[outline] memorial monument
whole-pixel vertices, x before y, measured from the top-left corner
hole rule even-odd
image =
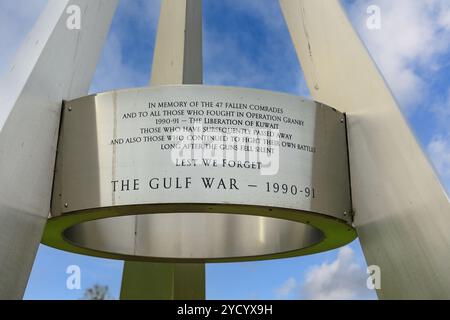
[[[446,270],[450,260],[449,248],[450,206],[438,179],[412,134],[386,84],[349,22],[338,0],[280,0],[281,5],[302,65],[314,101],[290,95],[262,90],[202,85],[202,0],[162,0],[161,11],[150,86],[102,93],[86,96],[99,54],[117,4],[116,0],[50,0],[47,8],[23,46],[7,79],[0,87],[2,102],[12,110],[0,134],[0,179],[7,187],[0,190],[0,298],[21,299],[39,242],[70,252],[125,261],[121,299],[204,299],[204,263],[264,260],[312,254],[340,247],[359,237],[368,263],[379,266],[383,273],[383,282],[378,294],[380,298],[445,298],[450,296],[450,276]],[[69,6],[81,7],[83,25],[78,31],[66,27],[66,14]]]

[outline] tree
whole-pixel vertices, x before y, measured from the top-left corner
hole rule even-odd
[[[114,300],[114,299],[109,293],[109,287],[96,284],[92,287],[86,289],[84,295],[83,300]]]

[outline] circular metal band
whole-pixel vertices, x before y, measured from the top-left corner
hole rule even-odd
[[[108,92],[73,100],[65,104],[59,143],[51,214],[42,243],[65,250],[88,255],[124,260],[194,262],[219,262],[269,259],[290,257],[321,252],[344,245],[357,237],[351,222],[351,208],[345,116],[331,107],[290,95],[251,89],[198,86],[164,86]],[[181,129],[189,132],[180,134]]]

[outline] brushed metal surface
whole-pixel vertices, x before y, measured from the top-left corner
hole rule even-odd
[[[87,94],[101,49],[117,4],[117,0],[101,0],[97,1],[79,0],[51,0],[35,26],[24,42],[10,70],[0,84],[1,107],[10,114],[0,132],[0,180],[2,184],[0,191],[0,232],[2,236],[0,244],[0,299],[17,299],[22,297],[29,275],[45,222],[49,214],[61,105],[64,99],[73,99]],[[82,12],[82,30],[69,30],[65,24],[69,16],[65,10],[70,5],[78,5]]]
[[[309,88],[314,99],[333,106],[347,113],[348,120],[350,165],[355,223],[368,265],[378,265],[381,269],[381,289],[377,293],[381,299],[450,299],[450,232],[450,204],[438,178],[415,138],[382,76],[348,20],[338,0],[280,0]]]
[[[314,252],[345,243],[352,236],[342,235],[352,231],[349,181],[345,123],[343,114],[325,105],[284,94],[252,89],[186,85],[182,86],[166,86],[116,91],[81,98],[66,103],[62,124],[52,205],[52,216],[70,220],[79,215],[79,220],[64,225],[72,230],[64,232],[64,238],[72,245],[86,249],[111,254],[119,258],[133,256],[137,259],[185,259],[207,261],[274,255],[315,246]],[[212,159],[210,154],[190,154],[188,158],[182,158],[179,149],[166,150],[165,146],[191,146],[191,141],[187,144],[173,144],[171,134],[163,133],[165,141],[146,142],[144,138],[161,136],[140,132],[141,128],[183,128],[192,118],[187,111],[207,109],[210,114],[200,118],[202,122],[227,119],[233,121],[254,119],[270,114],[268,107],[277,109],[281,117],[266,122],[278,125],[279,133],[291,137],[273,141],[282,144],[271,156],[270,162],[276,170],[266,175],[255,166],[241,167],[222,165],[224,159],[228,165],[262,152],[239,152],[215,155],[218,165],[203,166],[201,161]],[[245,124],[219,124],[215,122],[200,128],[201,132],[185,137],[186,141],[195,138],[202,140],[204,129],[243,129]],[[137,116],[155,104],[164,110],[175,111],[184,109],[185,114],[171,117],[159,113],[141,118]],[[227,102],[240,103],[249,108],[242,116],[226,110]],[[172,205],[171,215],[158,215],[157,205]],[[186,102],[186,107],[161,107],[165,102]],[[203,101],[212,102],[212,107],[189,107]],[[183,159],[195,160],[198,165],[181,165]],[[57,246],[64,246],[58,238],[45,242]],[[201,211],[187,210],[187,204],[199,205]],[[206,178],[216,180],[212,188],[203,183]],[[163,125],[155,124],[162,118],[172,123]],[[57,221],[54,226],[61,232],[65,230]],[[224,146],[220,139],[209,145]],[[141,142],[132,143],[133,139],[141,137]],[[328,223],[336,224],[334,232]],[[298,223],[310,222],[312,227]],[[218,135],[230,139],[232,135]],[[238,147],[248,145],[237,142]],[[216,113],[226,111],[227,115]]]
[[[109,252],[116,252],[122,255],[131,255],[166,258],[171,259],[214,259],[247,257],[268,255],[296,250],[300,248],[309,247],[323,240],[323,233],[311,226],[286,220],[265,217],[212,213],[173,213],[169,214],[157,214],[141,215],[139,226],[135,226],[135,216],[116,217],[86,222],[72,227],[65,232],[66,239],[81,247],[89,247],[95,250]],[[106,234],[97,230],[114,230],[113,234]]]
[[[309,211],[329,215],[350,222],[350,217],[343,214],[351,211],[345,125],[343,114],[327,106],[290,95],[254,89],[185,85],[181,86],[166,86],[124,90],[94,95],[67,102],[64,110],[52,208],[52,215],[104,207],[158,203],[225,203],[268,206]],[[262,141],[269,133],[274,135],[283,134],[286,138],[272,137],[270,141],[281,145],[246,143],[244,139],[255,137],[249,129],[257,128],[257,122],[261,126],[258,138]],[[231,102],[248,106],[240,117],[234,109],[225,106]],[[164,129],[186,128],[195,132],[172,134]],[[168,102],[186,103],[186,107],[159,107]],[[255,149],[270,145],[272,154],[265,158],[266,153]],[[289,190],[285,192],[272,187],[274,183],[287,185]],[[189,106],[203,101],[212,102],[213,107]],[[238,151],[222,152],[222,146],[239,147]],[[222,130],[249,130],[250,132],[223,134]],[[189,115],[187,111],[193,111],[205,110],[204,116]],[[213,153],[208,149],[196,150],[182,148],[199,147],[216,147]],[[190,123],[190,119],[200,119],[202,123],[197,127]],[[183,112],[183,115],[165,116],[163,112]],[[277,113],[259,110],[266,107],[277,108]],[[205,178],[215,179],[211,187],[206,187]],[[276,124],[279,129],[270,131],[265,124]],[[142,128],[161,130],[156,133],[141,132]],[[256,121],[262,116],[273,116],[277,119]],[[254,128],[247,128],[245,120],[254,124]],[[133,188],[134,180],[138,180],[138,191]],[[255,150],[247,152],[243,148],[249,146]],[[157,124],[161,119],[171,123]],[[235,143],[229,143],[234,138],[241,139]],[[149,112],[146,117],[139,117],[145,112]],[[185,139],[181,144],[176,138]],[[149,108],[150,103],[159,106]],[[216,122],[230,120],[226,124]],[[301,121],[301,125],[289,120]],[[314,150],[300,149],[304,146]],[[221,139],[228,139],[228,145]],[[271,184],[268,192],[267,183]],[[140,142],[133,141],[140,138]]]

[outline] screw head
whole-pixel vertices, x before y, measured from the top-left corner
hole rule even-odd
[[[65,203],[64,206],[66,208],[68,208],[69,204],[68,206],[68,203]]]

